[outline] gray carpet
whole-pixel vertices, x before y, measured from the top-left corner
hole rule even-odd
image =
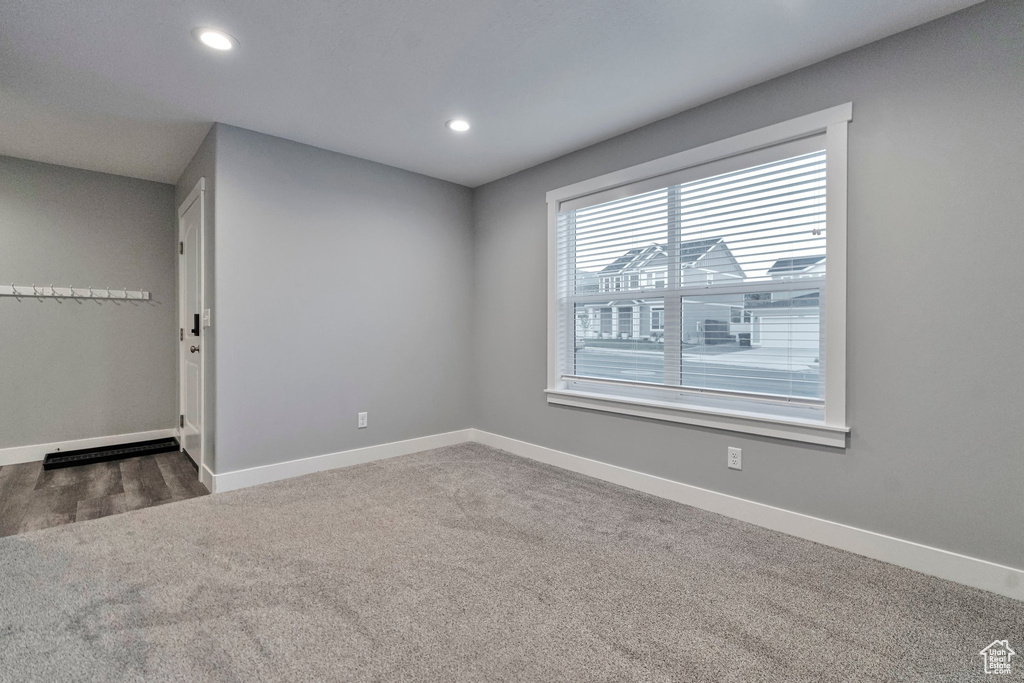
[[[0,540],[0,679],[6,681],[117,680],[572,681],[983,681],[980,650],[998,637],[1024,653],[1024,604],[521,459],[477,444],[466,444]],[[1012,681],[1024,675],[1024,664],[1016,660]]]

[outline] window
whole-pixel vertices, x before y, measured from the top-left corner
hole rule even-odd
[[[651,327],[652,331],[664,331],[664,308],[651,308]]]
[[[553,289],[549,336],[549,402],[783,437],[836,446],[845,446],[845,185],[846,127],[853,107],[845,105],[550,192]],[[587,283],[613,282],[616,301]],[[598,318],[601,324],[585,329],[573,321]]]

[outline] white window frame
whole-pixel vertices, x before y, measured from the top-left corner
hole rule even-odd
[[[546,196],[548,207],[548,330],[547,401],[552,404],[780,438],[840,448],[844,448],[850,428],[846,423],[847,175],[848,124],[852,121],[852,102],[796,118],[550,191]],[[799,139],[825,134],[827,187],[826,204],[826,247],[828,258],[825,280],[828,302],[825,324],[827,369],[825,380],[825,403],[822,421],[779,417],[738,409],[698,407],[653,399],[635,398],[571,389],[560,374],[558,336],[557,219],[561,205],[601,192],[607,192],[629,185]]]
[[[653,332],[664,332],[665,328],[664,322],[665,310],[663,303],[661,306],[651,306],[650,310],[651,318],[651,323],[650,327]],[[654,321],[654,315],[656,311],[658,313],[659,325],[655,328]]]

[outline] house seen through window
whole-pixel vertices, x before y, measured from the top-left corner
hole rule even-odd
[[[809,151],[558,213],[560,285],[568,318],[577,321],[560,363],[563,377],[577,381],[599,380],[602,386],[671,388],[685,391],[814,404],[824,402],[824,337],[826,253],[826,150],[813,148]]]

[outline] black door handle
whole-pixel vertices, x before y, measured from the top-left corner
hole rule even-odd
[[[193,336],[200,336],[200,314],[196,313],[194,316],[194,324],[193,328],[191,332]]]

